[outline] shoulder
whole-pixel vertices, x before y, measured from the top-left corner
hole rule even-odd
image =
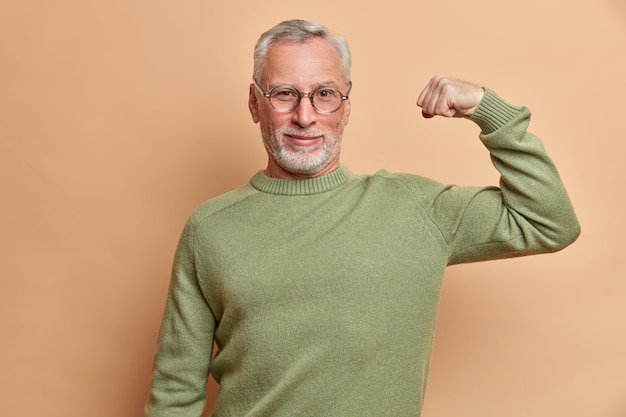
[[[358,176],[365,188],[385,187],[387,189],[394,188],[403,189],[415,195],[416,197],[439,193],[448,186],[426,177],[415,174],[407,173],[392,173],[385,170],[380,170],[373,174],[365,176]]]
[[[187,221],[187,228],[195,228],[204,223],[209,219],[225,210],[235,208],[240,204],[259,192],[255,189],[249,184],[249,183],[226,193],[207,200],[195,209]]]
[[[446,216],[453,212],[459,212],[478,194],[486,190],[498,190],[494,187],[481,187],[469,186],[461,187],[455,184],[445,184],[423,176],[407,173],[392,173],[382,170],[370,176],[364,176],[361,180],[367,190],[376,191],[377,195],[382,194],[388,199],[398,201],[403,198],[409,198],[420,206],[432,216],[437,217],[442,215]]]

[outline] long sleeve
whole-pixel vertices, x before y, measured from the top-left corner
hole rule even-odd
[[[557,251],[571,244],[579,235],[580,227],[567,193],[555,166],[538,138],[527,130],[531,115],[527,108],[513,106],[505,102],[490,90],[486,89],[485,95],[479,107],[471,118],[481,129],[480,138],[489,151],[492,162],[501,175],[500,187],[474,188],[447,187],[432,201],[431,212],[449,244],[449,264],[519,256]]]
[[[155,358],[150,397],[145,408],[146,417],[199,417],[205,408],[207,383],[212,352],[215,323],[214,317],[203,295],[196,275],[194,249],[194,224],[190,221],[183,232],[179,242],[175,258],[165,312],[162,324]]]
[[[539,140],[527,131],[529,110],[508,105],[489,90],[472,118],[481,128],[481,137],[502,177],[501,187],[450,187],[416,175],[382,172],[354,177],[344,166],[324,176],[298,181],[268,178],[260,171],[249,184],[204,204],[191,218],[179,243],[156,359],[151,398],[146,408],[147,417],[199,417],[203,411],[209,366],[220,386],[213,415],[222,417],[257,416],[289,417],[304,415],[360,416],[375,415],[407,416],[420,414],[425,389],[442,279],[448,264],[556,251],[574,241],[580,228],[561,180]],[[219,350],[211,364],[211,349],[214,338]]]

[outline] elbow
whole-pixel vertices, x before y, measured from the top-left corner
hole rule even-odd
[[[565,246],[568,246],[578,239],[581,233],[581,226],[579,222],[575,216],[574,216],[572,224],[569,229],[569,239],[570,239]]]
[[[547,244],[549,252],[554,252],[562,250],[574,243],[577,240],[581,233],[581,227],[579,222],[573,214],[567,221],[561,221],[558,227],[552,229],[548,245]]]
[[[557,250],[561,250],[569,246],[577,240],[580,235],[581,231],[580,225],[577,221],[576,223],[563,232],[558,246]]]

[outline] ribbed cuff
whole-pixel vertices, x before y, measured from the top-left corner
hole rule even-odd
[[[469,118],[479,126],[483,134],[488,134],[496,131],[518,115],[522,111],[522,107],[514,106],[506,102],[502,99],[494,92],[488,88],[484,88],[485,94],[477,109]]]

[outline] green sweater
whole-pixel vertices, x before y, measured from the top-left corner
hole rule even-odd
[[[580,227],[556,169],[537,138],[526,131],[530,116],[529,110],[509,105],[489,90],[472,119],[481,127],[481,138],[501,175],[500,187],[460,187],[444,185],[419,176],[381,171],[373,175],[352,175],[345,166],[318,178],[294,181],[269,178],[259,171],[249,184],[205,203],[190,217],[179,242],[155,362],[151,395],[145,410],[149,417],[199,417],[204,409],[208,371],[221,383],[213,417],[273,416],[390,417],[419,416],[423,402],[443,274],[446,265],[556,251],[576,240]],[[219,349],[212,360],[214,341]]]

